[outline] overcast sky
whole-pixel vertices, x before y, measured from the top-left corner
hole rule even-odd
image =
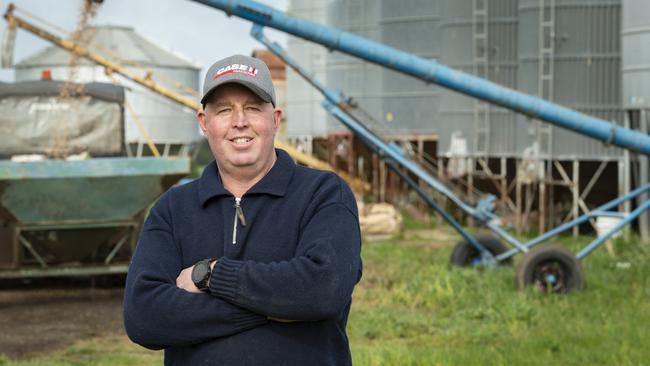
[[[248,35],[252,24],[235,17],[228,17],[221,11],[187,0],[104,0],[94,20],[95,25],[120,25],[133,27],[139,33],[163,48],[174,51],[203,67],[202,74],[216,60],[235,53],[248,54],[255,48],[264,47]],[[14,0],[16,6],[43,18],[71,32],[76,26],[84,0]],[[20,61],[51,44],[23,30],[18,30],[14,51],[14,63]],[[280,10],[286,11],[288,0],[256,0]],[[266,33],[268,37],[286,46],[286,34],[268,29]],[[13,81],[13,69],[1,69],[0,81]],[[0,1],[0,11],[4,13],[9,3],[8,1]],[[2,34],[6,29],[6,21],[2,20]]]

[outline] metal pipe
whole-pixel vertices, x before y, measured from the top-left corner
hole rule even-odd
[[[482,258],[486,258],[493,257],[491,253],[484,247],[480,243],[477,239],[462,228],[461,224],[457,222],[454,218],[441,207],[425,192],[420,188],[414,180],[400,170],[397,164],[393,161],[387,158],[385,162],[400,178],[406,182],[409,187],[413,190],[427,203],[429,207],[433,209],[450,225],[469,243],[480,253]]]
[[[649,172],[650,168],[650,159],[646,156],[639,156],[639,180],[638,185],[640,186],[650,183],[650,176]],[[650,243],[650,213],[646,212],[639,217],[639,229],[641,240],[647,243]],[[650,111],[642,108],[639,112],[639,124],[641,132],[648,134],[650,129]],[[646,194],[639,196],[637,202],[637,206],[650,199],[650,195]]]
[[[439,182],[418,165],[405,157],[402,154],[397,148],[392,147],[365,127],[364,125],[351,118],[327,98],[323,103],[324,107],[335,117],[347,126],[351,130],[369,144],[376,147],[380,156],[388,156],[402,166],[407,169],[434,189],[447,197],[464,211],[473,217],[480,221],[485,221],[477,214],[477,210],[464,202],[449,189]]]
[[[575,255],[579,261],[601,245],[614,234],[619,231],[629,223],[638,217],[647,210],[650,209],[650,200],[646,201],[634,210],[605,234],[597,238]]]
[[[618,126],[610,122],[583,114],[568,108],[499,85],[467,73],[457,71],[433,61],[330,27],[289,16],[271,7],[249,0],[192,0],[223,11],[230,16],[234,15],[257,24],[273,28],[322,45],[332,50],[339,51],[400,72],[515,111],[530,117],[539,119],[560,127],[597,139],[606,143],[650,155],[650,136]]]
[[[291,67],[313,86],[321,92],[325,97],[323,104],[325,109],[370,146],[374,148],[380,156],[387,156],[410,171],[424,181],[430,186],[442,194],[446,196],[463,210],[475,218],[476,214],[475,209],[466,204],[450,190],[425,171],[418,165],[403,156],[402,153],[390,145],[360,122],[355,120],[343,110],[349,108],[343,95],[332,90],[326,87],[317,80],[309,76],[309,73],[287,55],[279,45],[270,41],[263,35],[261,27],[257,26],[251,30],[252,35],[271,50],[275,54],[281,58]]]
[[[497,225],[492,223],[484,217],[478,214],[475,209],[463,203],[460,199],[426,171],[409,159],[402,156],[401,152],[397,151],[348,112],[351,107],[348,103],[348,99],[341,93],[328,88],[317,79],[309,75],[308,71],[301,66],[283,50],[281,46],[265,37],[262,26],[255,24],[250,34],[264,45],[315,88],[327,99],[323,104],[325,109],[347,127],[371,149],[380,156],[389,156],[391,160],[384,159],[391,168],[414,190],[418,193],[429,206],[435,210],[471,244],[482,254],[485,250],[475,238],[464,231],[460,225],[437,205],[416,185],[411,183],[411,179],[396,168],[397,163],[404,167],[454,202],[465,212],[483,224],[499,236],[523,252],[527,252],[528,248]]]
[[[594,209],[589,213],[582,215],[571,221],[554,228],[543,234],[523,244],[529,249],[573,227],[584,223],[594,216],[612,216],[610,215],[602,215],[602,213],[615,207],[624,202],[635,198],[645,193],[650,192],[650,184],[647,184],[623,196],[612,200]],[[518,248],[514,248],[497,256],[497,260],[503,260],[513,256],[519,252]],[[628,215],[633,215],[636,210]]]

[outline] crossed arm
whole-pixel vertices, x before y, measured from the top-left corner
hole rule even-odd
[[[181,346],[199,343],[213,338],[231,335],[265,324],[268,320],[263,316],[234,305],[224,300],[211,296],[194,294],[178,288],[175,283],[175,278],[182,268],[177,250],[173,245],[168,244],[172,243],[171,233],[151,224],[144,228],[128,273],[124,301],[124,321],[127,334],[135,342],[150,349],[159,349],[172,346]]]
[[[285,261],[267,263],[235,260],[223,257],[216,261],[210,282],[210,296],[198,292],[190,277],[192,267],[182,268],[180,257],[164,219],[153,212],[144,230],[134,258],[125,293],[125,324],[129,335],[135,342],[151,348],[193,344],[217,337],[232,335],[262,325],[271,320],[315,321],[338,316],[348,303],[354,286],[358,282],[361,273],[359,228],[356,216],[343,204],[337,203],[321,208],[304,228],[295,257]],[[155,258],[149,255],[153,252],[158,254]]]

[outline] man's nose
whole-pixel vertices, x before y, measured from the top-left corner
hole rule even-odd
[[[237,128],[242,128],[247,126],[247,119],[245,114],[243,108],[236,108],[232,116],[232,127]]]

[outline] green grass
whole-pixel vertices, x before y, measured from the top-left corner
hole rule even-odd
[[[546,365],[550,364],[573,365],[641,365],[650,363],[650,349],[644,345],[650,344],[650,332],[646,330],[650,320],[649,248],[632,243],[617,242],[617,257],[611,258],[603,247],[583,261],[587,284],[586,290],[565,296],[545,296],[532,291],[521,293],[514,289],[514,268],[449,270],[448,264],[451,247],[438,248],[385,241],[365,244],[364,249],[365,266],[364,278],[355,295],[349,330],[355,365]],[[588,237],[575,244],[570,237],[560,240],[572,248],[584,243]]]
[[[162,352],[149,351],[130,342],[125,335],[108,335],[106,336],[83,340],[77,342],[63,350],[34,358],[30,360],[13,362],[4,358],[0,354],[0,365],[5,366],[96,366],[109,366],[122,365],[126,366],[155,365],[162,365],[163,361]]]
[[[403,227],[407,230],[428,229],[432,229],[436,227],[436,222],[433,218],[427,223],[421,221],[417,219],[412,215],[406,211],[402,212]]]
[[[533,291],[519,292],[514,289],[514,268],[480,269],[450,269],[447,264],[454,240],[442,242],[412,239],[365,242],[363,247],[364,277],[356,289],[348,329],[355,365],[650,365],[650,279],[650,246],[632,242],[617,241],[615,257],[611,257],[603,247],[582,261],[587,283],[586,290],[562,296],[544,296]],[[29,361],[15,362],[0,359],[0,365],[24,366],[53,365],[161,365],[162,353],[145,350],[129,343],[123,335],[81,341],[64,350]],[[587,237],[576,240],[569,237],[559,240],[573,250],[592,238]]]

